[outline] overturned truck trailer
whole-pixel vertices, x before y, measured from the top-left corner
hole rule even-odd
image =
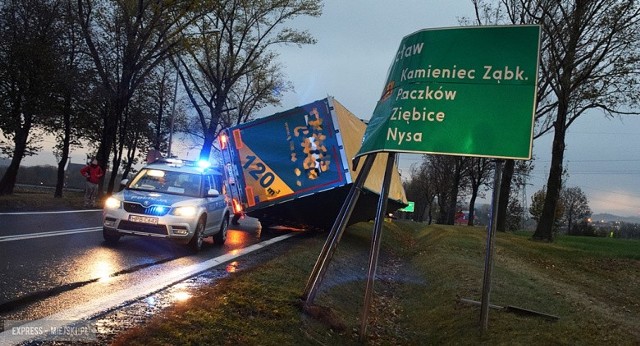
[[[315,102],[230,128],[222,132],[219,139],[223,161],[226,167],[229,183],[228,194],[233,198],[236,209],[241,205],[245,214],[259,219],[264,227],[279,225],[297,227],[330,229],[334,222],[359,171],[351,171],[351,161],[360,147],[367,125],[334,99],[330,97]],[[376,159],[348,224],[374,219],[384,175],[387,153],[381,153]],[[406,205],[406,199],[398,170],[394,169],[392,178],[387,211],[392,212]]]

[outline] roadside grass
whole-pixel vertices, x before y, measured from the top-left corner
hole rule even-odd
[[[562,236],[553,243],[532,242],[530,233],[498,233],[490,303],[502,306],[513,306],[558,316],[558,321],[534,314],[518,314],[505,310],[490,310],[488,331],[483,334],[479,326],[480,306],[460,302],[461,298],[480,301],[484,266],[484,247],[486,232],[483,228],[431,225],[401,221],[385,222],[373,301],[365,344],[531,344],[638,345],[640,339],[640,241]],[[203,287],[188,301],[176,304],[145,324],[121,335],[113,342],[117,345],[232,344],[287,345],[310,344],[352,345],[361,344],[358,336],[368,261],[372,223],[360,223],[348,229],[338,247],[310,314],[303,312],[300,299],[310,272],[323,244],[325,234],[304,234],[287,242],[282,253],[255,267],[234,274],[210,287]]]
[[[27,187],[17,187],[12,195],[0,195],[0,212],[16,212],[39,211],[50,211],[74,209],[83,209],[84,192],[80,191],[64,190],[62,198],[54,198],[54,190],[41,188]]]

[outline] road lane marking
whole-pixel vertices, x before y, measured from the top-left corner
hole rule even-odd
[[[121,290],[112,294],[101,296],[86,303],[43,318],[25,323],[18,327],[31,328],[38,328],[45,324],[54,328],[61,328],[69,325],[70,321],[89,320],[102,312],[114,309],[127,303],[131,303],[141,298],[162,290],[217,266],[257,250],[297,235],[300,233],[290,233],[237,250],[233,250],[226,254],[209,260],[181,268],[175,269],[169,273],[133,286],[125,290]],[[0,344],[19,344],[31,340],[33,336],[11,334],[11,330],[0,332]]]
[[[69,230],[65,230],[44,232],[23,234],[16,235],[0,236],[0,242],[4,242],[22,240],[49,237],[65,235],[74,234],[94,232],[102,231],[102,227],[90,227],[88,228],[82,228]]]

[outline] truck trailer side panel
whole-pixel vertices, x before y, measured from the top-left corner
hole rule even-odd
[[[263,224],[280,224],[292,226],[326,228],[331,226],[358,172],[349,170],[350,161],[359,148],[366,125],[332,98],[328,98],[227,129],[223,134],[225,138],[222,153],[228,172],[232,177],[231,195],[241,201],[246,213],[251,216],[259,218]],[[383,154],[379,154],[365,186],[365,190],[356,207],[350,223],[369,219],[374,216],[384,170]],[[392,177],[389,210],[395,210],[407,203],[397,169]]]

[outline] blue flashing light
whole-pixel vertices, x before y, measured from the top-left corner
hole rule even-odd
[[[211,165],[211,163],[205,160],[200,160],[197,162],[197,166],[200,168],[205,169],[210,167]]]
[[[158,206],[154,205],[147,208],[146,213],[146,214],[158,216],[163,216],[167,214],[169,210],[169,208],[165,206]]]

